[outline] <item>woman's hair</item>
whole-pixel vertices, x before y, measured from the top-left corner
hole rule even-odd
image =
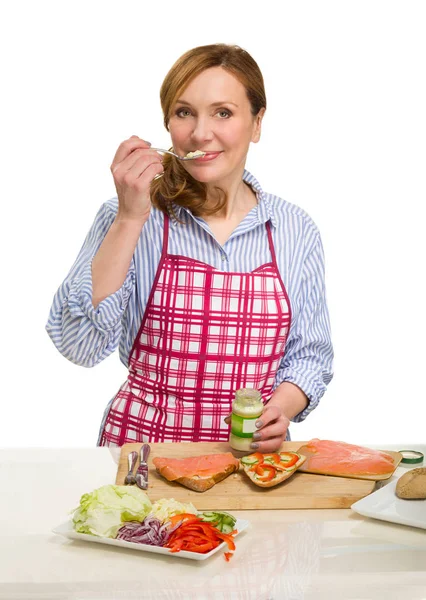
[[[176,101],[192,80],[205,70],[214,67],[221,67],[236,77],[245,88],[251,107],[252,116],[256,116],[262,108],[266,108],[266,98],[262,73],[254,59],[243,49],[237,46],[222,44],[214,44],[194,48],[187,52],[177,60],[164,79],[160,92],[160,97],[164,118],[164,123],[167,130],[174,105]],[[227,198],[226,192],[219,188],[215,188],[218,194],[218,201],[214,207],[206,209],[205,204],[207,197],[207,185],[196,180],[186,171],[179,160],[169,155],[163,155],[164,174],[153,180],[151,186],[151,197],[153,205],[165,212],[171,211],[171,202],[190,209],[194,215],[207,214],[214,214],[226,206]]]

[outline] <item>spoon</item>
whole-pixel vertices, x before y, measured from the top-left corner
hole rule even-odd
[[[193,152],[189,152],[186,156],[183,157],[171,151],[159,148],[152,148],[151,146],[150,150],[154,150],[163,153],[169,154],[183,161],[190,160],[192,160],[205,156],[206,152],[198,151]]]

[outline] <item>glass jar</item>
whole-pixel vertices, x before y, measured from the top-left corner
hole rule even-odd
[[[255,423],[262,413],[264,408],[260,392],[257,390],[249,388],[243,388],[236,391],[235,398],[232,406],[231,425],[231,431],[229,441],[231,447],[236,450],[243,451],[251,451],[250,447],[253,440],[253,434],[257,429]]]

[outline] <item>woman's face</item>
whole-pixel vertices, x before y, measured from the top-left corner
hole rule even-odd
[[[255,118],[251,112],[251,106],[244,87],[235,77],[221,67],[214,67],[204,71],[192,81],[177,100],[172,110],[169,126],[174,151],[182,156],[197,150],[208,152],[204,157],[181,163],[185,169],[197,180],[205,183],[221,181],[244,168],[250,142],[256,142],[260,139],[261,122],[264,112],[263,108]]]

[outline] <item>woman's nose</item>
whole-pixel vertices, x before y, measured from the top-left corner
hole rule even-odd
[[[202,118],[197,118],[194,123],[194,127],[191,135],[194,141],[201,142],[205,140],[210,140],[213,136],[211,125],[208,119]]]

